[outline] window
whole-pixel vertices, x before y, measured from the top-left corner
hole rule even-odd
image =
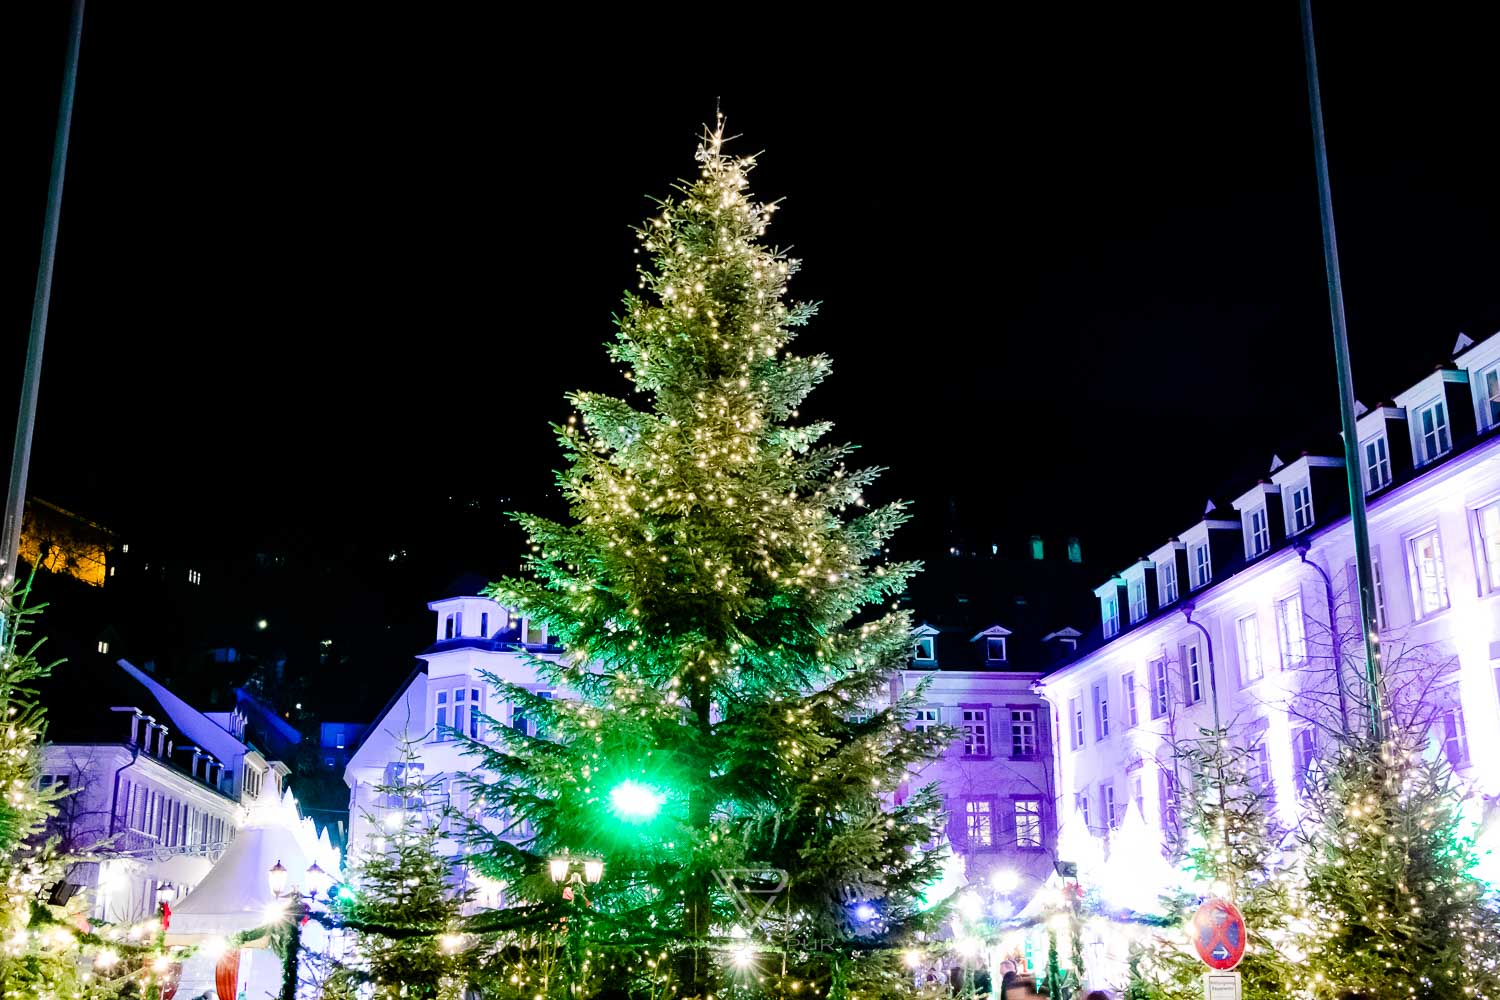
[[[1039,799],[1015,799],[1014,809],[1016,836],[1016,847],[1021,848],[1042,848],[1041,803]]]
[[[1111,637],[1119,632],[1118,603],[1116,596],[1108,596],[1101,599],[1101,606],[1103,625],[1103,634],[1106,639]]]
[[[1109,705],[1107,684],[1095,684],[1092,689],[1092,695],[1096,726],[1096,740],[1101,740],[1109,736]]]
[[[1269,549],[1270,541],[1268,520],[1265,508],[1262,506],[1249,512],[1247,523],[1247,557],[1253,557],[1258,556]]]
[[[1122,677],[1122,692],[1125,709],[1125,724],[1127,728],[1134,728],[1138,723],[1138,710],[1135,683],[1133,672],[1126,672]]]
[[[1203,700],[1203,685],[1200,646],[1193,644],[1184,647],[1183,653],[1184,671],[1184,679],[1188,704],[1197,704]]]
[[[1113,830],[1118,824],[1114,788],[1112,784],[1101,785],[1102,815],[1107,827]]]
[[[1206,542],[1193,547],[1193,585],[1195,589],[1208,585],[1211,580],[1211,556],[1209,546]]]
[[[1307,650],[1302,602],[1299,592],[1276,602],[1276,617],[1279,649],[1283,668],[1300,666],[1307,662]]]
[[[519,705],[512,707],[511,718],[511,729],[516,732],[526,735],[530,734],[529,720]]]
[[[1257,618],[1253,613],[1237,620],[1237,632],[1242,679],[1246,684],[1260,679],[1264,675]]]
[[[1438,400],[1418,411],[1418,425],[1421,447],[1421,459],[1423,463],[1430,462],[1446,453],[1450,447],[1449,430],[1444,401]]]
[[[934,649],[933,637],[923,637],[917,639],[914,645],[913,658],[918,661],[931,661],[935,660]]]
[[[1138,622],[1146,618],[1148,606],[1144,580],[1136,580],[1129,583],[1130,610],[1132,623]]]
[[[1314,522],[1310,488],[1310,483],[1304,481],[1294,488],[1291,495],[1291,506],[1290,519],[1292,532],[1299,532],[1311,527]]]
[[[1481,408],[1484,419],[1484,427],[1489,428],[1500,424],[1500,365],[1484,372],[1481,379],[1481,389],[1482,393]]]
[[[1364,443],[1363,447],[1364,453],[1367,492],[1374,492],[1391,482],[1391,471],[1386,436],[1380,435]]]
[[[489,616],[488,612],[481,612],[480,638],[489,638],[489,624],[488,622]]]
[[[1158,792],[1160,813],[1164,830],[1176,829],[1178,819],[1178,792],[1175,774],[1164,767],[1159,773]]]
[[[446,729],[449,721],[448,712],[448,692],[444,690],[436,692],[436,702],[435,723],[436,731],[435,740],[440,741],[446,740],[448,736]]]
[[[445,617],[445,638],[450,639],[454,638],[455,634],[455,622],[453,614]]]
[[[1438,530],[1434,528],[1410,540],[1410,572],[1414,607],[1418,618],[1426,617],[1447,608],[1449,604],[1443,560]]]
[[[1073,749],[1080,749],[1085,743],[1084,713],[1081,698],[1075,698],[1070,701],[1072,719]]]
[[[467,732],[471,738],[478,739],[480,728],[480,690],[476,688],[470,688],[469,693],[469,715]]]
[[[109,650],[109,642],[106,640],[99,640],[97,643],[97,651],[101,654],[108,654]]]
[[[1169,672],[1165,657],[1151,661],[1152,676],[1152,718],[1159,718],[1167,714],[1170,706]]]
[[[1078,538],[1069,538],[1067,545],[1068,560],[1073,563],[1081,563],[1081,546]]]
[[[1379,556],[1378,548],[1372,548],[1371,555],[1372,584],[1374,593],[1377,629],[1382,630],[1388,628],[1383,571]],[[1353,608],[1358,609],[1360,604],[1355,563],[1352,559],[1347,565],[1346,571],[1349,582],[1350,603]]]
[[[1078,793],[1075,797],[1076,809],[1084,824],[1085,828],[1092,828],[1090,812],[1089,794],[1085,791]]]
[[[1012,757],[1031,757],[1037,753],[1037,722],[1035,709],[1011,709],[1011,718]]]
[[[1479,509],[1475,515],[1475,523],[1482,563],[1485,571],[1485,583],[1487,591],[1500,590],[1500,500]]]
[[[1163,605],[1169,604],[1176,600],[1178,595],[1175,558],[1158,564],[1157,571],[1160,593],[1160,600]]]
[[[1006,658],[1006,640],[1002,637],[986,637],[986,662],[1004,662]]]
[[[1454,767],[1463,767],[1469,763],[1469,753],[1464,718],[1456,691],[1449,700],[1448,706],[1439,715],[1437,720],[1443,749],[1449,763]]]
[[[1250,784],[1253,790],[1261,794],[1269,794],[1273,791],[1271,768],[1268,749],[1263,740],[1259,740],[1250,747],[1250,763],[1249,774]]]
[[[1041,561],[1044,557],[1044,544],[1041,535],[1032,535],[1030,539],[1030,547],[1032,559]]]
[[[913,729],[918,732],[931,732],[937,729],[939,725],[939,708],[919,708],[914,711],[913,720]]]
[[[1138,775],[1131,779],[1131,786],[1132,798],[1136,808],[1141,816],[1144,817],[1144,801],[1143,778]]]
[[[199,571],[192,569],[188,569],[187,573],[188,583],[195,585],[201,584],[201,574]]]
[[[966,708],[961,710],[961,726],[964,743],[964,756],[988,756],[989,752],[987,727],[988,723],[988,710],[983,708]]]
[[[1293,737],[1293,753],[1296,778],[1300,787],[1304,784],[1317,762],[1317,746],[1316,731],[1311,727],[1304,727],[1295,731]]]
[[[965,807],[967,842],[972,847],[994,847],[992,804],[989,800],[967,800]]]

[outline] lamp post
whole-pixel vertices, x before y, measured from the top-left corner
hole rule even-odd
[[[603,860],[562,855],[550,858],[548,862],[549,876],[554,883],[562,886],[562,898],[570,904],[576,905],[577,897],[581,896],[586,906],[588,902],[584,889],[585,885],[596,884],[602,879],[604,864]],[[543,995],[547,993],[551,981],[548,969],[543,967]]]
[[[1330,575],[1318,564],[1307,559],[1311,544],[1304,538],[1299,538],[1293,545],[1302,563],[1316,570],[1324,582],[1326,600],[1329,619],[1330,639],[1336,684],[1337,696],[1342,732],[1346,735],[1350,733],[1348,710],[1343,671],[1343,653],[1341,639],[1338,629],[1334,589]]]
[[[335,880],[314,861],[305,872],[306,894],[298,884],[288,884],[290,873],[279,859],[267,872],[269,889],[279,903],[273,905],[273,918],[289,920],[290,925],[286,953],[283,957],[283,978],[280,1000],[296,1000],[301,932],[301,927],[313,903],[320,902],[327,903],[333,896],[331,891]]]

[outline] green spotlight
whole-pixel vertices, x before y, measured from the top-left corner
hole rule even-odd
[[[627,780],[615,786],[610,792],[611,810],[623,821],[636,823],[647,822],[658,816],[665,797],[656,789],[632,780]]]

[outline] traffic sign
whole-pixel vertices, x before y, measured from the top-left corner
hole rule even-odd
[[[1212,969],[1223,972],[1232,969],[1242,960],[1246,946],[1246,929],[1242,915],[1232,903],[1219,899],[1211,899],[1204,902],[1193,917],[1192,924],[1194,946],[1202,961]]]

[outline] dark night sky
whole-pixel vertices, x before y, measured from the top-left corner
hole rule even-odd
[[[401,18],[193,6],[191,19],[99,2],[88,13],[33,473],[32,492],[108,521],[149,510],[214,545],[268,526],[360,540],[400,528],[421,496],[456,493],[539,501],[557,461],[545,422],[566,415],[565,389],[622,389],[601,351],[621,290],[633,284],[632,226],[691,164],[695,134],[719,97],[743,149],[764,150],[757,193],[787,199],[772,234],[805,261],[793,293],[825,303],[800,348],[832,354],[836,372],[811,405],[890,470],[882,491],[917,500],[914,543],[938,537],[946,496],[957,495],[977,533],[1015,539],[1039,530],[1082,536],[1092,556],[1112,565],[1150,549],[1267,469],[1272,451],[1324,446],[1337,423],[1329,327],[1296,3],[1239,4],[1207,21],[1206,6],[1101,17],[1075,8],[1053,20],[866,24],[831,41],[796,23],[704,33],[711,42],[675,43],[648,25],[603,25],[610,48],[582,43],[571,24],[467,23],[414,6]],[[1500,207],[1491,26],[1464,14],[1329,7],[1318,27],[1357,392],[1368,401],[1399,391],[1443,358],[1460,329],[1478,338],[1500,328]],[[0,189],[0,333],[10,345],[0,403],[6,440],[29,310],[66,18],[57,14],[0,30],[7,179]]]

